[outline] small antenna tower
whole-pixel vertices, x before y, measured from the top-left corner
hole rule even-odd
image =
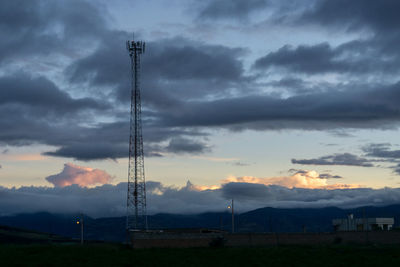
[[[129,155],[128,180],[127,207],[127,219],[126,226],[127,230],[142,230],[147,229],[146,198],[145,181],[143,143],[141,119],[141,106],[140,83],[140,62],[141,56],[145,51],[145,42],[132,40],[125,43],[131,60],[131,98],[130,121]]]

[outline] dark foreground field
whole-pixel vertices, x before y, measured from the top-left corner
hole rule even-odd
[[[38,245],[4,245],[0,246],[0,266],[132,266],[252,266],[384,266],[400,266],[400,246],[325,246],[321,247],[301,246],[288,246],[261,248],[209,248],[187,249],[143,249],[133,250],[121,245],[105,244],[94,244],[81,246],[76,244]]]

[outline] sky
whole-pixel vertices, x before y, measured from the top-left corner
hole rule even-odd
[[[146,52],[142,58],[142,111],[145,160],[149,212],[191,213],[224,210],[232,197],[237,199],[238,211],[244,211],[264,206],[293,208],[302,207],[381,205],[398,203],[400,199],[400,144],[398,140],[400,112],[399,51],[400,2],[395,0],[297,0],[289,1],[267,0],[137,0],[133,1],[79,0],[3,0],[0,7],[0,215],[24,212],[48,211],[55,212],[84,212],[93,216],[119,216],[125,213],[128,160],[130,81],[130,61],[124,42],[133,38],[146,41]]]

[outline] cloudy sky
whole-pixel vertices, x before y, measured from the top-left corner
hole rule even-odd
[[[78,209],[85,197],[92,196],[92,207],[101,199],[108,203],[104,211],[83,208],[89,213],[99,216],[122,214],[126,193],[130,95],[129,80],[129,58],[124,42],[133,37],[146,41],[146,52],[142,60],[142,100],[146,179],[149,183],[149,210],[176,212],[201,211],[223,209],[230,197],[241,199],[243,210],[263,206],[354,206],[364,204],[390,204],[400,200],[400,143],[398,139],[400,113],[399,50],[400,2],[396,0],[300,0],[290,1],[268,0],[137,0],[133,1],[79,0],[5,0],[0,3],[0,196],[4,215],[22,205],[20,201],[33,204],[20,211],[51,210],[51,202],[66,207],[66,211]]]

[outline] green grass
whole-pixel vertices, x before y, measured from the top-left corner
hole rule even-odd
[[[341,266],[400,266],[400,246],[350,246],[346,245],[330,246],[288,246],[257,248],[202,248],[180,249],[138,249],[134,250],[121,245],[110,244],[70,245],[4,245],[0,246],[0,266],[204,266],[208,267],[213,266]]]

